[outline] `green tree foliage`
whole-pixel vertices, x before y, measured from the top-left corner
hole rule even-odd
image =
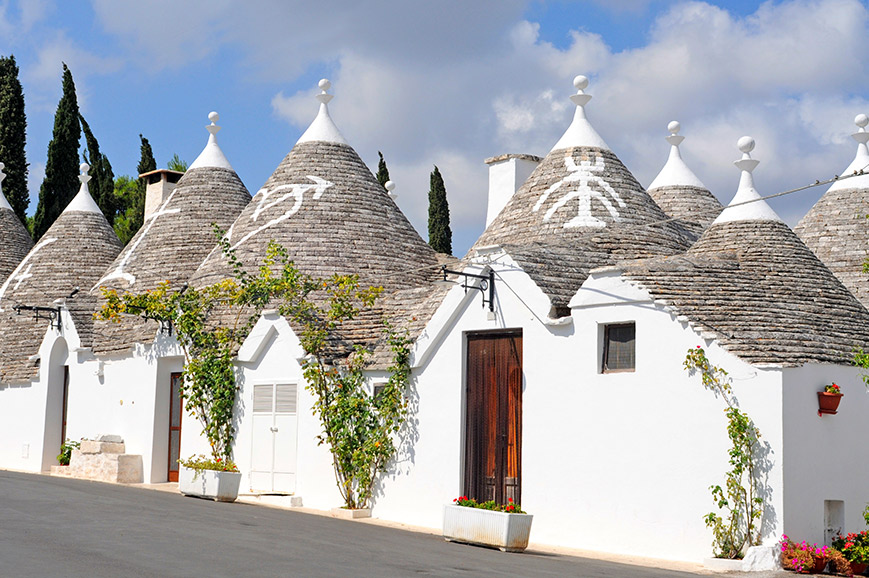
[[[34,239],[38,240],[48,229],[79,190],[79,162],[78,149],[81,132],[75,87],[72,75],[65,62],[63,68],[63,91],[56,112],[52,139],[49,144],[45,172],[45,178],[40,189],[38,205],[34,218]]]
[[[5,165],[6,178],[3,182],[3,191],[14,211],[22,222],[26,222],[26,210],[29,205],[29,193],[27,185],[28,166],[25,153],[26,129],[25,103],[21,84],[18,77],[19,70],[13,54],[8,57],[0,57],[0,159]]]
[[[435,166],[430,178],[428,223],[429,245],[437,252],[452,255],[452,233],[450,227],[450,220],[449,209],[444,182],[437,166]]]
[[[390,180],[389,172],[382,153],[378,150],[379,159],[377,172],[376,177],[381,186],[385,186],[386,182]]]
[[[234,277],[201,289],[191,287],[175,290],[166,281],[153,290],[137,294],[102,289],[106,302],[97,317],[117,321],[122,314],[133,314],[171,324],[186,358],[181,385],[186,409],[196,415],[211,445],[214,461],[231,459],[235,431],[233,418],[237,389],[234,355],[266,307],[277,307],[294,324],[307,358],[303,368],[308,390],[314,395],[314,413],[320,420],[323,430],[318,439],[330,447],[338,486],[348,508],[367,507],[376,478],[396,452],[395,439],[408,419],[407,389],[410,378],[410,340],[385,324],[385,337],[394,354],[387,381],[374,396],[363,371],[367,352],[358,344],[344,363],[336,363],[334,350],[330,349],[343,324],[373,307],[381,288],[359,288],[358,276],[337,274],[327,279],[315,279],[297,270],[285,249],[273,242],[268,245],[265,259],[255,274],[248,273],[238,260],[222,232],[218,231],[219,244],[235,272]],[[223,314],[216,318],[208,313],[219,309]]]
[[[119,233],[119,238],[126,244],[135,234],[143,224],[144,217],[147,183],[146,179],[138,178],[136,194],[130,199],[130,203],[122,208],[125,216],[125,222],[123,228],[124,238]],[[140,134],[140,160],[137,166],[138,175],[156,170],[157,166],[149,140]]]
[[[114,226],[114,221],[117,210],[114,191],[115,186],[114,177],[111,165],[106,155],[101,153],[97,141],[84,117],[79,115],[81,125],[86,141],[87,149],[84,153],[85,160],[91,167],[89,174],[92,178],[89,184],[89,190],[94,200],[102,211],[110,225]]]
[[[113,192],[116,211],[113,222],[114,232],[125,246],[138,231],[138,225],[134,226],[136,222],[135,212],[136,208],[136,200],[139,195],[138,179],[123,175],[115,179]]]
[[[187,162],[181,159],[176,152],[171,159],[167,162],[167,169],[180,172],[186,172],[189,166]]]

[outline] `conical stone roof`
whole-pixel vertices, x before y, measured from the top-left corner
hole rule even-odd
[[[228,229],[251,199],[250,194],[218,146],[215,136],[220,127],[214,124],[220,118],[213,112],[208,117],[213,121],[207,128],[211,134],[208,143],[202,153],[179,180],[174,189],[156,212],[149,216],[136,234],[101,277],[92,290],[93,295],[101,296],[100,287],[137,293],[152,289],[165,280],[176,288],[184,284],[216,244],[214,224],[223,230]],[[98,330],[94,342],[94,352],[100,354],[126,351],[135,343],[151,342],[159,325],[155,322],[129,316],[118,322],[97,321]]]
[[[0,283],[4,282],[30,250],[33,245],[32,239],[0,189],[0,238],[2,242],[0,246]],[[0,161],[0,184],[7,176],[2,172],[5,167]]]
[[[702,232],[722,212],[722,205],[687,165],[681,157],[680,144],[685,138],[678,134],[681,127],[677,121],[673,121],[667,126],[671,134],[666,139],[671,146],[669,157],[663,168],[649,186],[647,191],[652,198],[667,215],[675,219],[677,224],[687,231],[696,239]]]
[[[833,184],[798,224],[795,231],[803,241],[865,306],[869,307],[869,275],[863,272],[863,264],[869,256],[869,222],[865,217],[869,203],[869,151],[867,145],[869,134],[865,129],[869,121],[869,117],[861,113],[855,120],[859,130],[851,136],[858,142],[856,158],[841,175],[845,176],[864,171],[868,174],[840,180]]]
[[[383,286],[388,291],[422,282],[438,269],[436,254],[422,239],[352,147],[345,143],[329,117],[325,104],[331,96],[324,92],[318,96],[322,99],[320,113],[312,125],[281,163],[227,232],[227,237],[239,260],[253,271],[261,261],[269,242],[274,240],[288,250],[293,261],[303,272],[317,277],[353,273],[358,274],[362,284]],[[230,276],[233,271],[217,247],[207,258],[191,280],[194,286],[208,285]],[[431,271],[419,272],[423,267],[431,267]]]
[[[83,347],[90,347],[93,336],[93,315],[96,305],[96,297],[87,292],[123,247],[89,193],[86,173],[89,167],[82,164],[82,185],[78,194],[21,262],[0,288],[0,383],[25,383],[36,377],[38,366],[28,358],[37,353],[48,326],[46,319],[36,320],[31,311],[22,310],[20,315],[15,312],[14,306],[57,307],[54,300],[65,299]],[[70,296],[79,287],[80,292]]]
[[[775,214],[754,190],[750,172],[757,163],[747,155],[751,150],[744,138],[739,140],[745,157],[736,163],[742,170],[739,190],[729,206],[684,255],[620,264],[624,275],[648,290],[655,300],[668,306],[672,313],[685,319],[705,338],[714,338],[731,352],[752,364],[786,366],[797,366],[809,363],[850,364],[854,348],[869,345],[865,328],[869,325],[869,312]]]
[[[541,162],[477,241],[474,248],[492,245],[521,248],[508,251],[551,299],[554,308],[563,314],[569,300],[585,279],[591,268],[613,263],[617,260],[675,254],[685,251],[691,242],[686,232],[672,222],[588,123],[584,112],[575,116],[574,121],[553,149]],[[583,92],[588,80],[578,76],[574,83],[580,91],[572,99],[582,110],[590,97]],[[562,272],[556,285],[543,272],[557,266]]]
[[[358,274],[361,286],[380,286],[385,289],[377,310],[344,327],[345,333],[337,339],[346,343],[335,346],[340,350],[347,343],[370,343],[381,337],[380,317],[412,309],[416,293],[409,289],[423,285],[437,275],[438,256],[422,239],[331,120],[326,105],[331,98],[328,81],[321,81],[320,111],[312,124],[228,230],[227,239],[241,263],[252,273],[261,264],[270,241],[274,240],[286,249],[297,267],[306,274],[322,278],[337,274]],[[217,246],[203,262],[191,279],[191,285],[199,288],[233,276],[232,268]]]

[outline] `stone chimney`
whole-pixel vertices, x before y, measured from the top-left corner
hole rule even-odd
[[[518,189],[527,179],[540,162],[542,158],[526,154],[505,154],[486,159],[485,163],[489,166],[489,180],[488,205],[486,221],[486,227],[488,227]]]
[[[146,173],[140,174],[139,178],[146,179],[147,184],[145,201],[144,220],[148,219],[150,215],[157,211],[169,196],[174,189],[176,184],[184,173],[167,169],[158,169]]]

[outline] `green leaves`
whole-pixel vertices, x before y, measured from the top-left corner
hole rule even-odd
[[[730,469],[726,474],[725,489],[716,484],[709,488],[717,508],[725,512],[724,518],[713,511],[704,517],[705,525],[713,530],[715,555],[724,558],[742,558],[744,547],[761,543],[759,524],[763,509],[763,499],[759,497],[762,489],[756,472],[754,457],[759,444],[760,432],[748,415],[737,407],[726,371],[710,363],[703,349],[699,346],[688,350],[683,366],[690,374],[700,372],[704,387],[723,398],[727,404],[725,411],[728,420],[727,431],[731,446],[728,452]]]
[[[407,390],[410,379],[410,339],[384,322],[383,338],[393,355],[386,382],[378,386],[378,394],[374,396],[363,370],[370,352],[357,343],[347,357],[339,355],[333,347],[343,325],[373,307],[383,288],[375,287],[362,288],[356,275],[334,275],[326,280],[313,278],[297,270],[285,249],[272,241],[256,274],[250,274],[236,256],[223,232],[215,228],[219,246],[234,271],[233,277],[204,288],[185,287],[176,289],[167,281],[148,291],[136,294],[103,289],[104,305],[95,317],[116,322],[124,315],[134,315],[170,324],[185,357],[181,389],[187,411],[196,416],[212,448],[212,460],[226,462],[231,456],[234,436],[233,415],[237,394],[234,356],[265,308],[275,306],[292,324],[309,359],[302,368],[307,388],[314,396],[313,412],[319,419],[323,430],[317,441],[329,445],[340,492],[348,508],[364,507],[369,503],[377,474],[383,471],[396,452],[396,440],[408,416]]]

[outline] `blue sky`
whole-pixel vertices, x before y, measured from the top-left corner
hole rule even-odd
[[[485,158],[509,152],[545,155],[571,121],[572,78],[579,73],[590,76],[588,115],[598,131],[645,186],[653,179],[667,157],[666,124],[673,119],[683,123],[683,157],[720,200],[727,202],[737,187],[736,138],[750,133],[758,142],[753,156],[763,162],[755,172],[758,191],[770,194],[832,176],[847,167],[855,153],[853,116],[868,111],[865,54],[869,53],[869,8],[858,0],[798,0],[765,2],[672,2],[660,0],[499,0],[406,2],[398,0],[299,2],[281,0],[95,1],[11,0],[0,2],[0,54],[16,54],[25,90],[33,213],[60,90],[62,60],[73,70],[81,108],[118,175],[134,173],[139,156],[138,133],[150,139],[160,167],[175,153],[191,163],[205,144],[208,111],[221,113],[220,145],[250,191],[255,194],[316,114],[316,82],[324,76],[333,80],[332,118],[371,168],[382,150],[398,188],[398,203],[425,238],[428,174],[436,163],[445,177],[451,209],[456,254],[462,254],[484,229],[487,182]],[[824,191],[815,189],[775,201],[772,206],[793,226]]]

